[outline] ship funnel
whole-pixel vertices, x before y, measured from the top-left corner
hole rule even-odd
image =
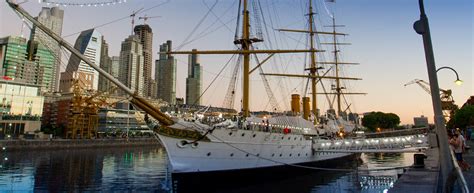
[[[292,95],[291,106],[292,112],[294,115],[298,115],[300,112],[300,95],[298,94],[292,94],[291,97]]]
[[[310,111],[310,98],[308,97],[304,97],[302,98],[303,102],[303,118],[307,120],[309,119]]]

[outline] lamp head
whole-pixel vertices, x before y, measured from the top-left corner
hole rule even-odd
[[[459,79],[458,78],[455,82],[455,84],[459,86],[463,84],[463,81]]]

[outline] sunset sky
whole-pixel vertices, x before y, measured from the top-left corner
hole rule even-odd
[[[412,25],[419,17],[418,0],[401,0],[391,1],[369,0],[336,0],[336,3],[324,3],[324,0],[315,0],[316,26],[319,31],[332,30],[322,26],[331,25],[331,19],[328,13],[334,13],[337,23],[346,26],[337,30],[350,35],[339,38],[338,42],[347,42],[352,44],[341,48],[341,61],[361,63],[356,66],[349,66],[343,70],[343,76],[363,78],[363,80],[344,83],[349,92],[364,92],[368,95],[346,97],[354,112],[362,113],[373,111],[393,112],[399,115],[403,124],[413,124],[413,117],[423,115],[429,117],[429,123],[433,122],[433,110],[430,96],[417,85],[403,86],[414,79],[428,80],[422,37],[414,32]],[[237,15],[238,1],[190,0],[127,0],[127,2],[111,6],[85,7],[72,6],[64,7],[65,15],[62,35],[73,45],[79,32],[122,18],[122,20],[97,28],[109,44],[109,56],[119,56],[120,44],[131,33],[131,18],[125,18],[135,10],[147,10],[137,14],[135,24],[142,24],[144,20],[138,20],[138,16],[162,16],[147,21],[154,33],[153,52],[157,53],[161,44],[171,39],[175,50],[190,50],[194,48],[201,50],[235,49],[233,43]],[[447,66],[454,68],[465,83],[461,86],[454,85],[455,76],[452,71],[443,70],[438,73],[440,89],[452,89],[456,104],[461,105],[474,93],[473,76],[473,0],[446,1],[442,0],[426,0],[425,7],[430,25],[437,68]],[[256,45],[260,50],[272,47],[278,49],[305,49],[307,39],[301,34],[279,32],[274,29],[280,28],[303,29],[308,26],[305,17],[308,0],[259,0],[265,23],[261,22],[265,43]],[[306,80],[294,78],[268,77],[275,96],[283,109],[289,110],[289,101],[291,93],[302,93]],[[268,73],[301,73],[308,58],[303,54],[285,54],[275,57],[263,66],[263,70]],[[203,96],[203,105],[221,106],[225,97],[235,59],[224,70]],[[25,26],[22,31],[22,20],[12,11],[5,2],[0,2],[0,37],[12,35],[23,35],[29,38],[29,29]],[[203,90],[207,87],[232,56],[223,56],[201,55],[200,59],[204,72]],[[271,110],[267,95],[258,72],[251,75],[251,110]],[[187,69],[187,56],[178,56],[177,97],[185,97]],[[37,16],[42,6],[48,5],[32,0],[21,4],[32,16]],[[328,61],[332,59],[330,47],[320,47],[328,52],[323,56],[318,54],[318,61]],[[325,96],[321,95],[318,99],[323,113],[328,107]],[[238,89],[235,108],[240,109],[240,89]],[[320,42],[331,41],[330,37],[321,37]],[[61,2],[85,2],[77,0],[57,0]],[[330,89],[332,84],[328,82],[325,88]],[[267,56],[261,55],[258,59],[262,60]],[[158,54],[154,54],[154,59],[158,59]]]

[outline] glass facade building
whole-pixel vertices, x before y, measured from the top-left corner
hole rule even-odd
[[[176,104],[176,69],[177,69],[176,65],[177,61],[174,57],[167,54],[159,54],[159,60],[155,60],[155,78],[157,85],[157,97],[171,104]],[[160,46],[160,51],[161,53],[172,51],[172,41],[168,40],[168,41]]]
[[[15,82],[14,81],[0,80],[0,111],[1,115],[0,124],[0,137],[5,137],[5,135],[17,136],[28,132],[39,131],[41,127],[41,118],[43,110],[44,97],[40,95],[38,86]]]
[[[5,79],[28,84],[32,84],[40,86],[40,92],[44,92],[49,91],[54,80],[54,70],[55,58],[51,51],[33,41],[26,42],[26,38],[10,36],[0,39],[0,61],[2,65],[1,68],[1,76]]]

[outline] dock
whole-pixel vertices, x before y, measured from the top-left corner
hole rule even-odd
[[[438,184],[438,179],[440,171],[439,164],[439,148],[432,148],[425,151],[427,157],[424,161],[425,165],[423,168],[409,168],[396,182],[394,186],[390,191],[396,193],[407,193],[414,192],[412,193],[429,192],[437,192]]]

